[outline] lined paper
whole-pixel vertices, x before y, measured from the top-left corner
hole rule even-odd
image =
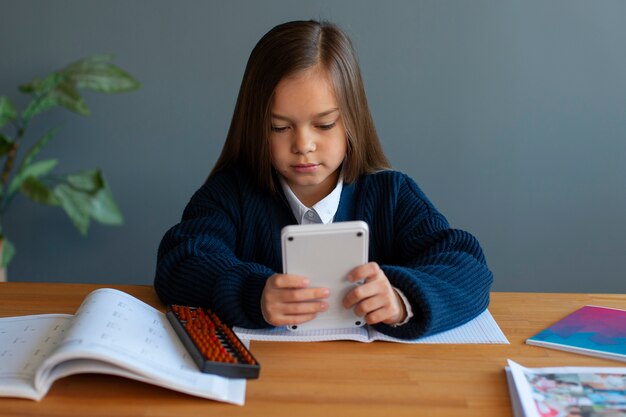
[[[415,344],[509,344],[508,340],[497,324],[495,320],[487,309],[478,316],[465,324],[450,330],[426,337],[411,340],[395,338],[385,335],[368,326],[357,328],[320,330],[290,331],[285,328],[261,329],[249,329],[234,327],[233,329],[241,340],[276,341],[299,342],[311,342],[341,340],[350,340],[368,343],[376,340],[392,342]]]

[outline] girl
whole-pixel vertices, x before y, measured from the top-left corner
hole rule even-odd
[[[228,135],[220,157],[204,185],[193,195],[183,214],[181,222],[166,232],[158,251],[155,288],[163,303],[210,306],[226,323],[250,329],[307,322],[327,308],[328,288],[310,288],[306,277],[281,273],[280,233],[283,226],[298,223],[326,223],[361,219],[370,225],[369,263],[352,270],[347,279],[366,282],[348,293],[342,303],[380,331],[394,337],[414,338],[453,328],[477,316],[487,307],[492,277],[476,238],[464,231],[454,230],[409,177],[391,169],[383,152],[369,110],[356,56],[349,39],[339,28],[326,22],[298,21],[279,25],[266,34],[254,48],[247,64]]]

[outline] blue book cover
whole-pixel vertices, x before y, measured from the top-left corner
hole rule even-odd
[[[557,349],[615,360],[626,361],[626,311],[612,308],[592,306],[585,306],[571,314],[527,340],[527,344]]]

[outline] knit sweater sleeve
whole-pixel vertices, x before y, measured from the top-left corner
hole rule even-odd
[[[210,307],[228,324],[251,328],[267,327],[260,309],[260,298],[267,278],[274,273],[271,269],[258,263],[241,261],[235,254],[237,245],[241,206],[237,196],[238,184],[225,176],[219,176],[210,180],[195,193],[185,209],[181,222],[167,231],[162,240],[158,251],[156,272],[154,284],[157,293],[164,304],[175,304]]]
[[[403,176],[398,192],[393,217],[393,223],[386,226],[393,229],[394,261],[381,266],[391,283],[406,295],[413,309],[414,317],[405,325],[393,327],[382,324],[376,326],[378,330],[391,336],[403,338],[414,338],[444,331],[462,324],[474,318],[487,308],[489,301],[489,292],[494,277],[488,268],[481,248],[476,238],[468,232],[451,228],[443,215],[437,211],[415,183],[408,176]]]

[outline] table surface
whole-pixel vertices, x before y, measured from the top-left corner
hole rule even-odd
[[[0,398],[0,416],[88,416],[203,416],[359,416],[459,416],[504,417],[513,415],[504,370],[508,358],[528,367],[559,366],[623,366],[619,362],[526,345],[526,339],[580,307],[589,304],[626,309],[626,294],[496,293],[492,294],[489,310],[509,340],[509,345],[447,345],[401,344],[380,342],[364,343],[341,341],[312,343],[252,342],[251,350],[262,366],[260,379],[248,381],[245,406],[238,406],[198,398],[120,377],[92,374],[70,376],[56,381],[44,399],[39,402],[24,399]],[[34,314],[61,313],[74,313],[86,295],[98,287],[112,287],[126,292],[158,308],[164,310],[151,286],[31,283],[10,283],[0,283],[0,317]]]

